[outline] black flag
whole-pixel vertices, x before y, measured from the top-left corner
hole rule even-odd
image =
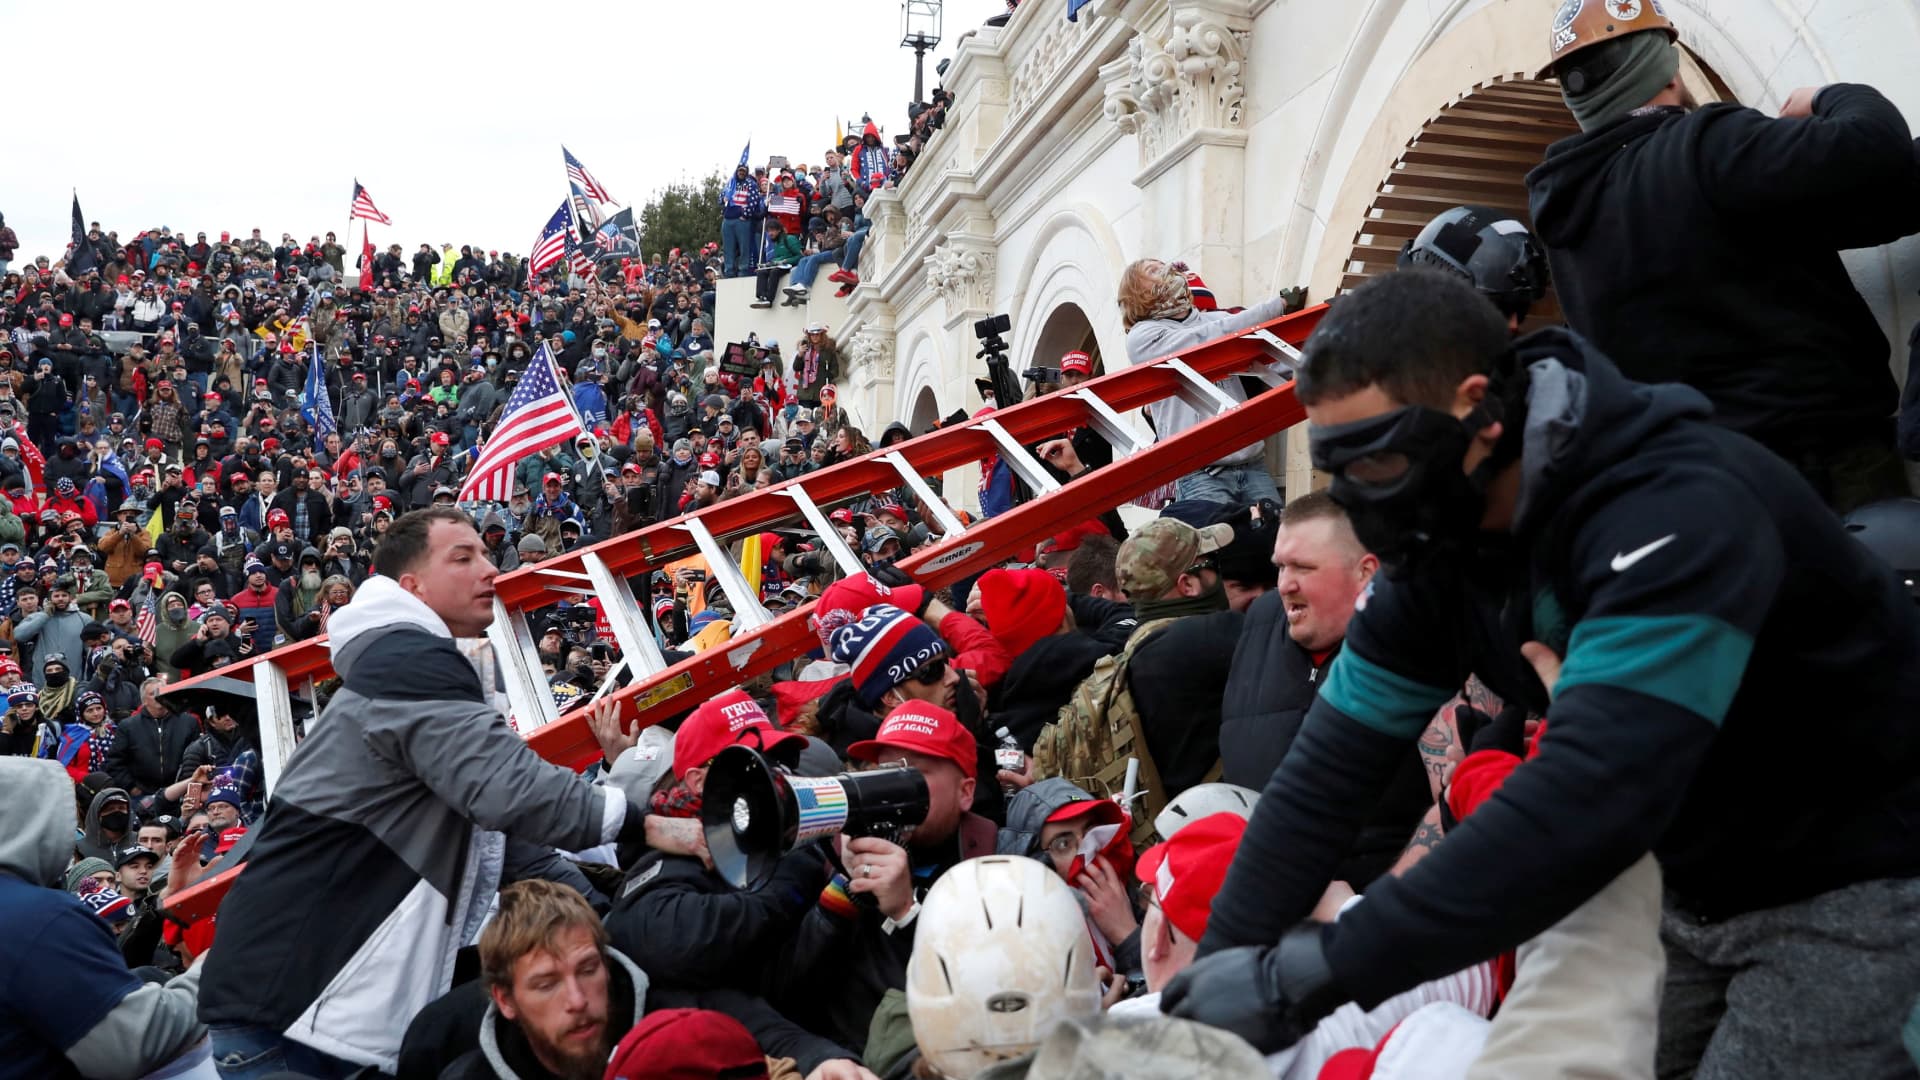
[[[67,259],[66,272],[69,277],[76,278],[85,273],[98,269],[99,263],[98,254],[94,246],[87,236],[87,227],[75,192],[72,205],[72,249]]]

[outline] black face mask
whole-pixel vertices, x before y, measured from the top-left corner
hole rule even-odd
[[[130,822],[129,812],[124,811],[119,811],[101,814],[99,819],[100,825],[105,829],[117,832],[123,832],[128,826]]]
[[[62,671],[55,671],[49,670],[43,672],[43,680],[48,687],[57,688],[65,685],[70,679],[69,673]]]
[[[1483,405],[1464,419],[1424,406],[1409,406],[1353,423],[1313,428],[1310,438],[1313,465],[1334,475],[1328,494],[1346,510],[1358,540],[1395,575],[1432,557],[1470,547],[1485,511],[1485,489],[1502,462],[1497,454],[1468,474],[1461,467],[1474,435],[1493,420],[1498,404],[1492,410]]]

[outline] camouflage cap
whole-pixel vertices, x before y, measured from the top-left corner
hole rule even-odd
[[[1219,550],[1232,542],[1232,525],[1221,523],[1198,528],[1176,519],[1161,517],[1149,522],[1133,532],[1117,552],[1115,569],[1117,585],[1134,601],[1158,599],[1172,589],[1177,578],[1195,565],[1203,555]]]

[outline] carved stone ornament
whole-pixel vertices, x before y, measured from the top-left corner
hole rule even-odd
[[[1090,34],[1094,19],[1086,18],[1073,22],[1057,18],[1052,20],[1041,39],[1011,73],[1008,93],[1009,115],[1017,119],[1025,116],[1068,67],[1069,63],[1081,42]]]
[[[936,248],[923,260],[928,284],[945,302],[949,318],[967,309],[986,309],[992,305],[996,256],[992,250],[949,242]]]
[[[1147,34],[1136,35],[1129,45],[1126,59],[1101,68],[1107,80],[1103,113],[1124,132],[1138,136],[1142,167],[1156,160],[1192,131],[1206,129],[1240,129],[1244,127],[1246,32],[1235,31],[1200,10],[1185,8],[1175,11],[1164,43]]]
[[[875,378],[882,380],[891,380],[894,376],[895,365],[893,336],[868,327],[857,332],[849,343],[849,354],[854,370],[871,371]]]

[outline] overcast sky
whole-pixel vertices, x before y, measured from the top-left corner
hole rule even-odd
[[[57,258],[67,242],[73,189],[86,216],[126,238],[147,227],[241,235],[258,226],[269,239],[344,232],[355,177],[395,224],[373,227],[373,242],[478,244],[523,254],[566,193],[562,143],[622,202],[637,206],[662,185],[734,166],[749,135],[755,163],[774,153],[817,164],[834,128],[867,112],[890,133],[902,132],[913,79],[913,53],[900,47],[899,0],[739,0],[434,4],[411,0],[346,0],[316,8],[210,0],[175,6],[99,0],[86,4],[0,3],[6,80],[38,102],[39,120],[17,119],[12,155],[0,169],[0,213],[22,239],[16,262],[41,254]],[[946,0],[943,41],[927,59],[927,84],[964,31],[1006,8],[1001,0]]]

